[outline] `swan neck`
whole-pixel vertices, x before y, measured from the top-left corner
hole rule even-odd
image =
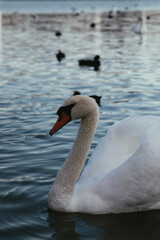
[[[98,114],[95,114],[95,113],[82,119],[81,118],[81,122],[80,126],[76,139],[70,152],[60,171],[59,171],[54,184],[53,187],[54,195],[72,195],[74,190],[75,185],[79,177],[87,157],[91,144],[93,138],[95,133],[98,120]]]

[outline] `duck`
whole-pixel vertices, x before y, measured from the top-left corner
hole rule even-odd
[[[58,30],[55,32],[55,34],[58,38],[59,37],[63,34]]]
[[[60,49],[56,55],[57,60],[60,62],[65,58],[65,55]]]
[[[90,25],[90,28],[95,28],[96,26],[96,25],[93,21]]]
[[[98,55],[94,55],[96,56],[92,59],[86,59],[88,58],[79,60],[79,66],[83,66],[81,67],[85,66],[90,67],[94,67],[94,70],[99,70],[100,64],[101,66],[100,60],[100,56]]]
[[[91,96],[94,100],[95,98],[95,100],[99,107],[100,105],[101,107],[101,100],[102,96],[94,95],[90,95],[90,98]],[[73,95],[80,95],[82,94],[78,91],[74,91]]]
[[[108,127],[107,132],[100,140],[87,163],[85,164],[92,140],[95,134],[99,117],[99,109],[97,104],[93,98],[83,95],[75,95],[68,98],[57,111],[58,117],[57,121],[50,131],[51,136],[72,120],[81,119],[79,130],[73,145],[70,151],[58,173],[51,189],[48,195],[48,205],[51,210],[62,212],[76,212],[94,214],[127,213],[131,212],[144,211],[156,209],[160,209],[160,149],[159,145],[160,141],[160,116],[130,116],[116,122],[112,125]]]

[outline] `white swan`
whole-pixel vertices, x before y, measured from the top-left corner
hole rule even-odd
[[[135,33],[138,34],[143,34],[147,32],[146,21],[145,11],[144,13],[143,11],[140,18],[139,16],[138,22],[134,30]]]
[[[81,118],[81,122],[79,131],[73,146],[66,160],[58,173],[52,188],[48,196],[48,203],[50,208],[59,211],[78,212],[82,212],[94,214],[119,213],[124,212],[142,211],[160,208],[160,116],[145,116],[129,117],[116,123],[109,128],[106,136],[102,138],[92,155],[87,165],[81,173],[83,167],[95,132],[99,114],[98,106],[93,98],[81,95],[76,95],[67,99],[57,113],[59,116],[57,122],[49,133],[52,135],[68,122],[72,120]]]

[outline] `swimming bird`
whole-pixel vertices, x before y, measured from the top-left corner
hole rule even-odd
[[[56,55],[57,60],[60,62],[65,58],[65,55],[60,49]]]
[[[92,97],[94,100],[95,98],[95,100],[99,107],[100,105],[101,107],[101,100],[102,96],[92,95],[89,96]]]
[[[62,34],[59,30],[55,32],[55,35],[58,37],[60,37]]]
[[[142,16],[140,17],[139,18],[136,26],[134,30],[135,33],[138,34],[142,34],[147,32],[146,24],[145,17],[145,13],[142,13]]]
[[[96,26],[96,25],[93,21],[90,25],[90,28],[95,28]]]
[[[107,134],[101,139],[90,158],[86,166],[84,167],[88,152],[90,148],[93,137],[95,133],[99,115],[98,106],[92,97],[81,95],[75,95],[67,99],[59,109],[57,113],[59,117],[56,123],[50,131],[50,135],[54,134],[66,124],[72,120],[81,119],[80,127],[74,143],[63,165],[59,171],[48,196],[48,204],[51,209],[64,212],[80,212],[94,214],[119,213],[141,211],[156,209],[160,209],[160,120],[160,116],[141,116],[129,117],[117,122],[108,128]]]
[[[98,70],[101,64],[99,58],[100,60],[100,56],[98,55],[97,55],[92,59],[83,59],[79,60],[79,66],[81,66],[94,67],[94,70]]]
[[[115,7],[113,4],[112,9],[113,10],[109,11],[108,16],[108,18],[115,18],[117,15],[117,10],[116,5]]]
[[[80,95],[82,94],[78,91],[74,91],[73,95]]]
[[[89,96],[93,98],[94,98],[96,102],[98,105],[99,106],[101,106],[101,100],[102,96],[94,95]],[[80,95],[82,94],[78,91],[74,91],[73,95]]]

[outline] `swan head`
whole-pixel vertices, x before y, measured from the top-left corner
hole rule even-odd
[[[95,115],[98,120],[98,115],[99,110],[98,109],[98,105],[95,100],[94,98],[88,96],[80,95],[74,95],[66,100],[60,108],[58,109],[57,114],[59,116],[56,123],[50,131],[50,135],[52,135],[55,133],[65,125],[72,120],[81,119],[83,119],[89,116],[91,116],[91,119],[95,117]]]

